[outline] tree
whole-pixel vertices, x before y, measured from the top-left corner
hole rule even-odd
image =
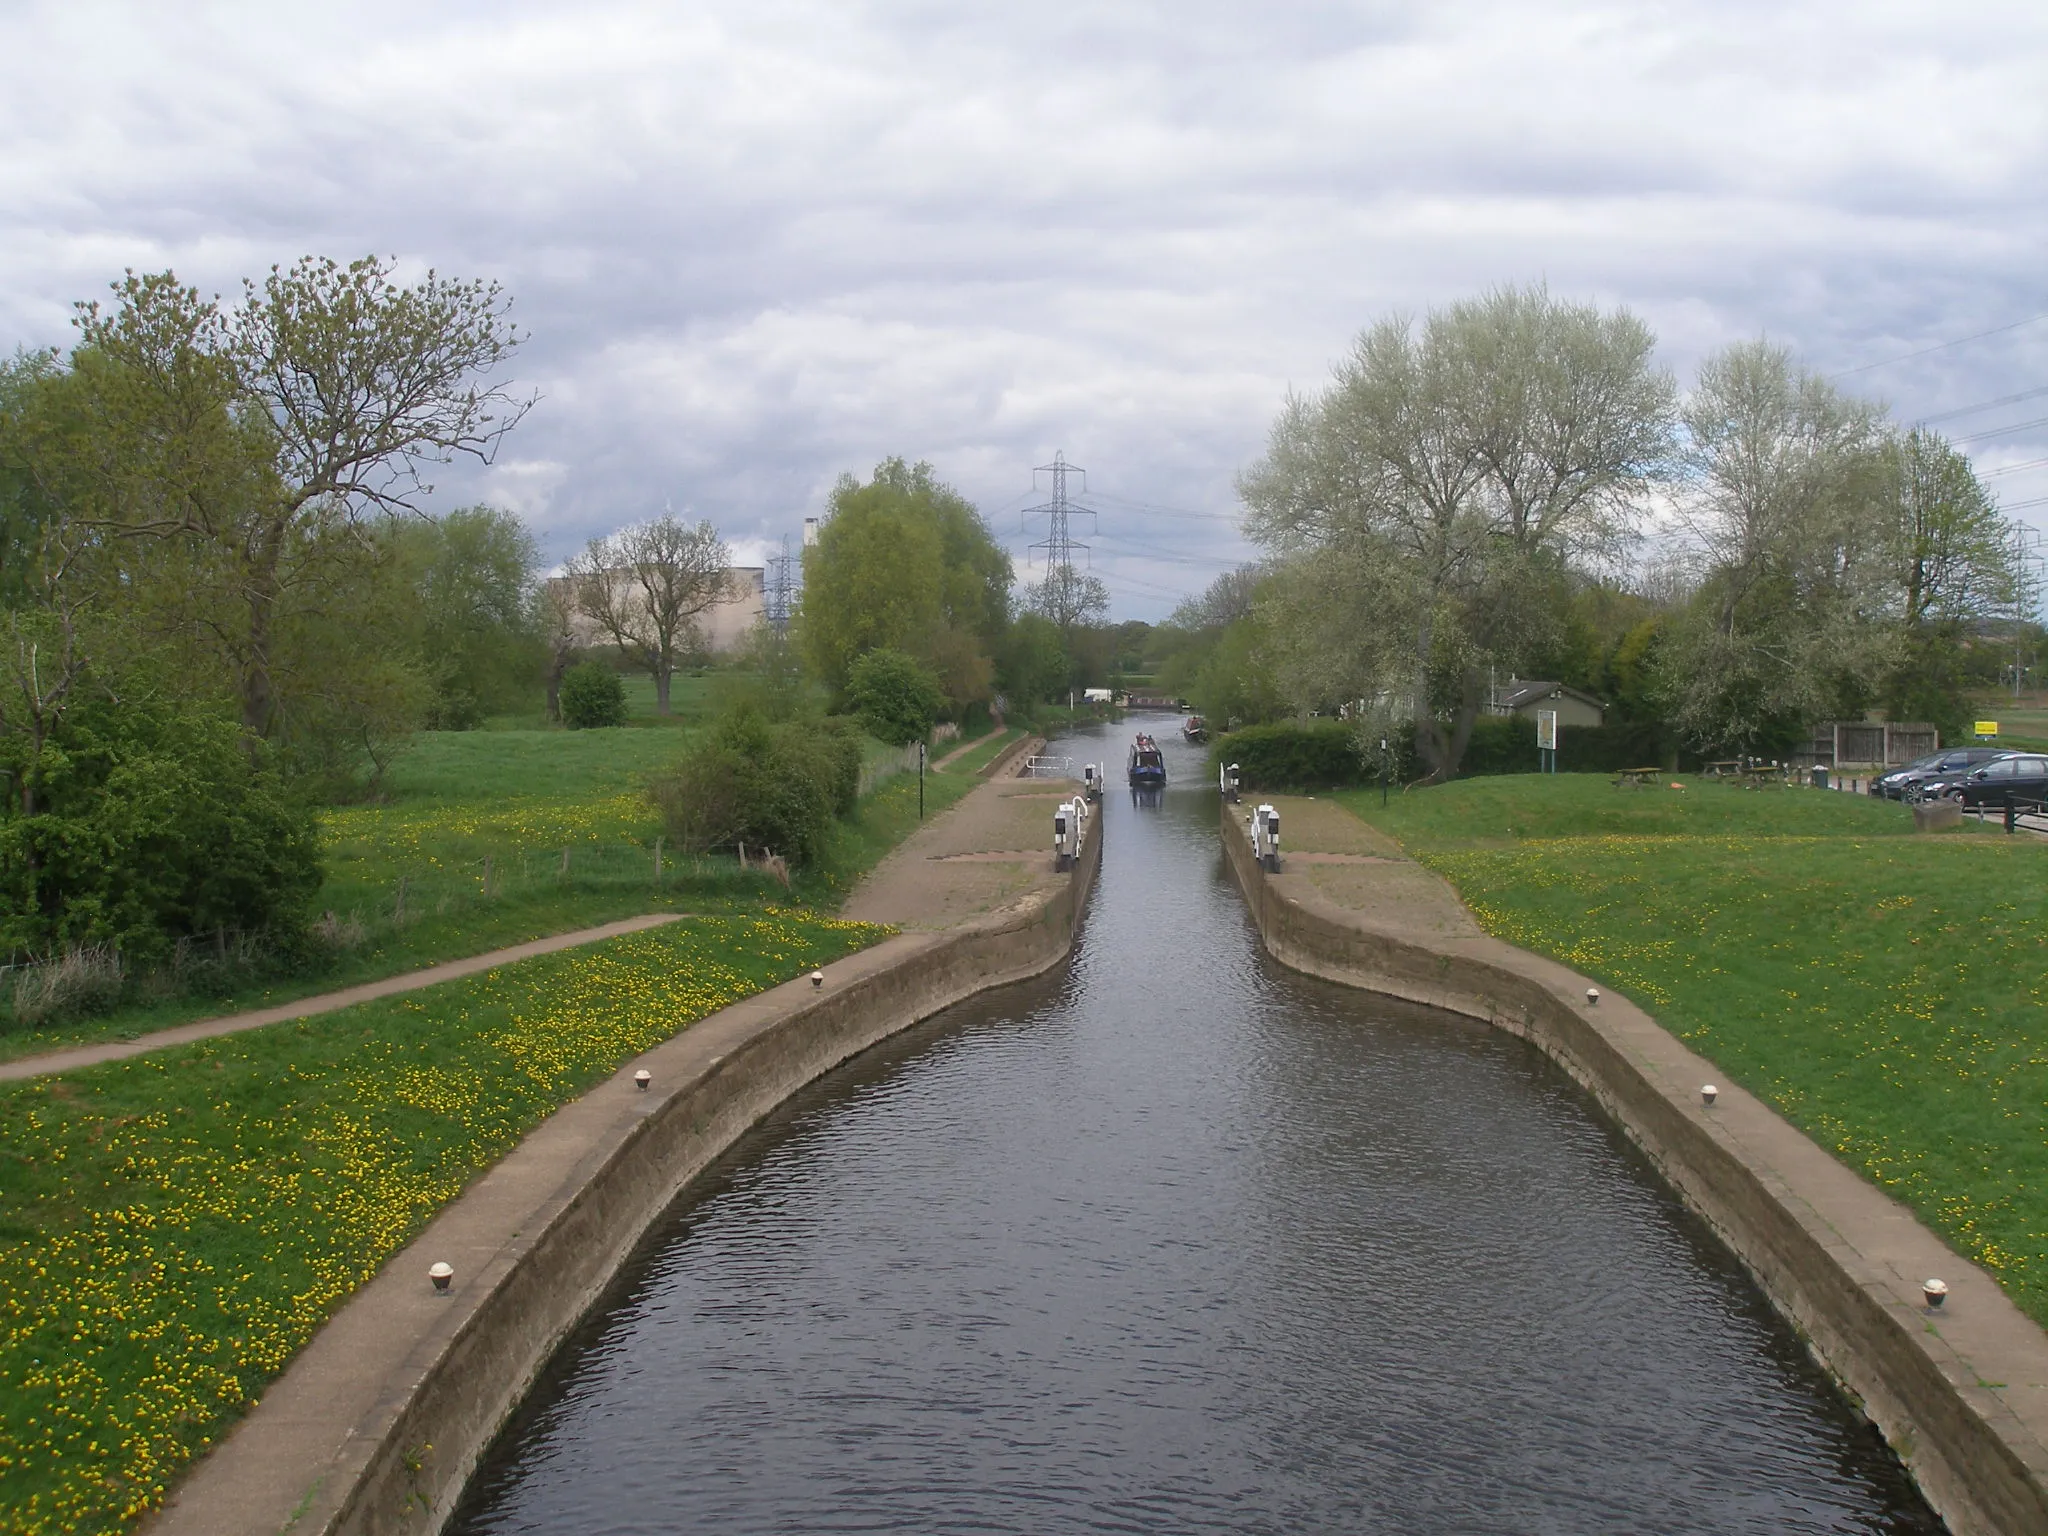
[[[1056,690],[1063,693],[1067,682],[1067,660],[1059,632],[1051,621],[1034,612],[1024,612],[1013,622],[998,659],[997,681],[1009,703],[1010,711],[1021,718],[1028,718],[1033,706],[1052,697]]]
[[[689,526],[668,515],[593,541],[569,565],[578,610],[597,623],[629,662],[646,670],[655,683],[657,713],[669,715],[673,674],[700,647],[698,622],[704,613],[731,595],[730,553],[708,520]]]
[[[1069,563],[1049,567],[1044,578],[1027,589],[1026,604],[1028,610],[1048,619],[1060,632],[1063,643],[1071,653],[1073,632],[1078,628],[1099,625],[1107,621],[1110,605],[1108,590],[1100,578],[1076,570]]]
[[[1887,442],[1879,475],[1881,506],[1890,523],[1890,557],[1903,635],[1899,665],[1884,685],[1885,704],[1894,719],[1929,719],[1950,736],[1960,732],[1967,716],[1964,646],[1972,630],[2012,609],[2020,587],[2012,528],[1978,480],[1968,459],[1936,433],[1918,428]]]
[[[797,626],[798,642],[815,672],[835,694],[843,695],[849,670],[859,654],[883,647],[912,655],[938,675],[955,710],[988,696],[995,658],[1007,629],[1012,564],[972,505],[937,479],[930,465],[891,458],[878,465],[869,484],[843,475],[831,495],[831,509],[817,543],[804,551],[805,584]]]
[[[427,722],[437,729],[466,729],[487,713],[515,708],[541,667],[542,640],[534,632],[530,593],[540,557],[532,536],[515,515],[480,506],[457,510],[444,516],[396,523],[391,530],[397,576],[409,598],[422,670],[435,690]]]
[[[850,667],[847,688],[848,700],[871,734],[886,742],[899,745],[925,739],[946,702],[935,678],[913,657],[892,649],[877,649],[863,653]]]
[[[545,675],[545,711],[548,721],[561,722],[560,691],[565,674],[575,659],[581,644],[581,633],[576,620],[580,617],[573,574],[541,581],[534,590],[531,602],[533,628],[542,639],[547,655]]]
[[[1399,316],[1368,328],[1323,394],[1289,399],[1273,429],[1267,455],[1239,477],[1248,533],[1283,561],[1271,627],[1287,655],[1276,671],[1299,707],[1313,708],[1330,698],[1405,700],[1420,757],[1438,775],[1454,774],[1483,700],[1485,669],[1540,644],[1550,620],[1542,599],[1571,558],[1612,545],[1625,529],[1668,453],[1673,385],[1652,363],[1653,337],[1635,316],[1555,300],[1544,289],[1507,288],[1427,315],[1419,329]]]
[[[189,541],[193,569],[215,582],[210,623],[235,668],[242,723],[255,736],[270,734],[278,714],[273,662],[280,606],[296,588],[318,585],[362,547],[361,522],[368,513],[416,513],[424,467],[465,457],[484,462],[529,406],[492,379],[521,343],[498,284],[427,276],[409,287],[392,281],[393,264],[370,256],[349,264],[311,256],[245,286],[240,303],[226,309],[165,273],[121,280],[111,307],[80,305],[73,365],[93,425],[95,450],[79,467],[79,515],[111,538]]]
[[[1659,655],[1675,722],[1695,746],[1739,753],[1786,746],[1817,716],[1861,709],[1895,658],[1896,627],[1884,622],[1893,600],[1896,553],[1880,514],[1883,431],[1880,411],[1796,365],[1787,350],[1760,340],[1733,345],[1705,361],[1683,411],[1685,480],[1676,507],[1700,571],[1697,594],[1671,630]]]

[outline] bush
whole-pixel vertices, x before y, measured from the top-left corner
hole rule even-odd
[[[1359,753],[1355,727],[1348,721],[1316,720],[1246,727],[1219,738],[1210,750],[1211,773],[1221,764],[1238,763],[1244,788],[1252,790],[1317,790],[1355,786],[1377,780],[1376,769],[1370,773]]]
[[[1243,787],[1253,790],[1315,790],[1376,784],[1380,765],[1361,753],[1356,729],[1350,721],[1316,720],[1307,722],[1248,727],[1219,738],[1210,751],[1210,773],[1229,761],[1241,765]],[[1558,769],[1562,772],[1606,772],[1661,763],[1670,750],[1659,725],[1561,727]],[[1540,765],[1532,718],[1486,715],[1476,719],[1456,776],[1462,778],[1539,772]],[[1415,756],[1412,726],[1403,724],[1389,730],[1389,779],[1397,785],[1415,781],[1424,773]]]
[[[832,721],[774,724],[752,708],[742,707],[725,713],[670,771],[651,784],[648,797],[663,819],[665,832],[681,852],[695,854],[741,842],[774,851],[796,864],[814,863],[821,855],[835,815],[851,811],[857,794],[861,764],[860,737],[846,724]]]
[[[201,709],[168,705],[137,694],[116,703],[103,699],[75,706],[39,754],[27,756],[20,738],[8,739],[1,769],[34,789],[34,813],[23,815],[19,789],[0,799],[0,945],[15,954],[52,956],[106,945],[134,969],[162,962],[190,935],[259,935],[268,946],[288,948],[302,941],[310,897],[321,882],[312,810],[294,795],[235,723]]]
[[[945,705],[944,695],[932,674],[911,656],[893,649],[873,649],[856,658],[848,672],[847,699],[870,733],[885,742],[900,745],[925,739]]]
[[[571,729],[609,728],[623,725],[626,711],[623,681],[614,670],[594,662],[583,662],[565,671],[559,689],[559,706],[563,723]]]

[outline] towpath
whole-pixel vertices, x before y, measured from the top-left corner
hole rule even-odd
[[[841,910],[844,917],[929,932],[952,927],[1056,886],[1068,878],[1053,868],[1052,825],[1055,806],[1080,792],[1075,781],[997,777],[981,785],[899,845],[855,888]]]
[[[72,1047],[0,1063],[0,1081],[25,1079],[118,1060],[193,1041],[207,1039],[332,1012],[360,1003],[413,991],[515,962],[628,934],[675,921],[688,914],[656,912],[557,935],[274,1006],[181,1025],[124,1040]]]
[[[1451,885],[1414,861],[1396,841],[1329,800],[1314,796],[1259,796],[1280,811],[1283,874],[1271,878],[1281,894],[1296,898],[1308,892],[1399,936],[1419,939],[1480,937],[1481,930]],[[1247,800],[1240,808],[1239,820],[1248,819],[1254,802]]]

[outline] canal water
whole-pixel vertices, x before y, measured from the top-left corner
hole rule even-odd
[[[1102,874],[1073,960],[1049,976],[960,1005],[816,1084],[742,1141],[657,1227],[599,1310],[567,1345],[474,1479],[452,1529],[460,1533],[1129,1532],[1921,1532],[1941,1529],[1886,1448],[1846,1407],[1740,1269],[1570,1081],[1521,1040],[1288,973],[1266,959],[1219,859],[1214,790],[1173,734],[1166,796],[1147,807],[1111,791]],[[1121,778],[1122,730],[1061,744]]]

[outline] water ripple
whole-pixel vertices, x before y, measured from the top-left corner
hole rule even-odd
[[[664,1220],[596,1314],[564,1349],[475,1479],[451,1531],[467,1536],[585,1536],[690,1529],[730,1532],[1927,1532],[1941,1529],[1872,1432],[1849,1412],[1735,1264],[1571,1082],[1521,1041],[1280,971],[1263,957],[1219,865],[1210,797],[1187,789],[1156,810],[1110,803],[1103,874],[1076,958],[1054,975],[971,1002],[862,1058],[784,1107]]]

